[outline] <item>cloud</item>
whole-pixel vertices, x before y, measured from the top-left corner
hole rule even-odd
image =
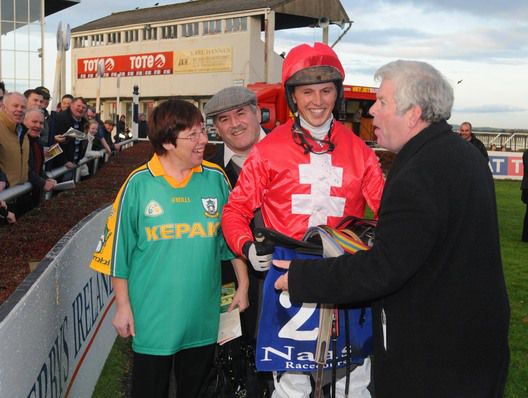
[[[520,112],[524,112],[528,110],[528,108],[524,108],[520,107],[505,105],[500,105],[486,104],[488,105],[475,106],[459,108],[454,108],[454,111],[462,113],[486,113],[484,114],[493,113],[507,113]]]
[[[346,40],[349,43],[355,43],[360,44],[363,46],[372,46],[397,45],[406,42],[410,40],[415,41],[418,37],[421,40],[426,40],[432,37],[431,35],[426,32],[416,29],[391,27],[391,28],[372,30],[374,29],[363,29],[351,32]]]
[[[390,0],[391,5],[401,6],[402,5],[420,9],[428,13],[433,13],[437,11],[458,12],[462,12],[472,15],[484,16],[487,18],[496,18],[514,20],[524,20],[528,19],[528,2],[525,0],[505,0],[501,1],[487,0]],[[383,0],[343,0],[346,9],[354,7],[366,9],[369,7],[376,7],[384,4]]]
[[[343,41],[351,52],[380,57],[433,60],[450,60],[495,63],[525,62],[528,57],[528,44],[526,40],[528,36],[528,26],[502,27],[484,27],[480,26],[467,28],[461,30],[439,29],[437,33],[428,32],[415,27],[399,28],[364,29],[353,32],[346,36]]]
[[[465,60],[475,62],[497,63],[524,62],[528,59],[528,1],[515,1],[495,2],[483,0],[446,0],[393,0],[389,2],[380,0],[342,0],[349,16],[356,21],[349,33],[343,38],[344,42],[357,45],[355,51],[371,56],[380,57],[433,60]],[[504,19],[495,11],[501,7],[503,14],[509,14],[512,18]],[[527,15],[527,19],[519,18],[523,13]]]

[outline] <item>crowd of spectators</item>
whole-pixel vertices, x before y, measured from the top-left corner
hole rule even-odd
[[[0,223],[15,223],[17,217],[33,208],[38,206],[45,193],[52,192],[57,186],[58,182],[75,179],[77,167],[82,178],[88,178],[94,171],[93,162],[80,162],[85,158],[93,159],[99,158],[100,164],[121,149],[121,144],[113,141],[123,141],[117,130],[113,139],[112,133],[116,124],[111,120],[101,121],[94,108],[89,107],[84,98],[65,93],[55,110],[48,111],[51,96],[49,90],[43,86],[27,90],[23,93],[15,92],[7,92],[4,83],[0,81],[0,191],[29,182],[31,186],[31,191],[14,199],[0,200]],[[47,172],[64,166],[68,171],[56,179],[48,177]],[[126,118],[119,119],[122,131],[129,131],[126,127]],[[58,154],[51,158],[50,153]]]

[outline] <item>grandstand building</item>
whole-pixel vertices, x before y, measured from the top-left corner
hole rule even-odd
[[[160,101],[170,97],[176,97],[192,101],[202,109],[204,102],[219,90],[230,85],[245,85],[256,82],[278,82],[281,77],[282,57],[274,51],[274,37],[277,30],[312,26],[316,27],[323,17],[325,22],[344,24],[350,20],[339,0],[322,1],[318,0],[199,0],[169,5],[135,9],[116,13],[72,29],[71,55],[72,93],[83,96],[95,103],[98,90],[100,94],[102,118],[113,117],[117,114],[127,114],[127,119],[131,120],[133,87],[138,85],[140,98],[139,113],[146,113]]]

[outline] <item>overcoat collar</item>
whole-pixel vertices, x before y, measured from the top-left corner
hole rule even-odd
[[[448,134],[452,132],[451,126],[444,120],[439,122],[433,123],[417,134],[406,143],[395,157],[388,175],[387,178],[387,184],[392,176],[396,175],[407,162],[425,145],[441,137],[445,134]]]

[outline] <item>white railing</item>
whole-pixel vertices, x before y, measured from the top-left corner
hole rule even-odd
[[[481,140],[488,150],[490,150],[492,145],[495,145],[497,149],[495,150],[500,150],[501,147],[505,147],[510,151],[523,151],[528,149],[528,133],[520,133],[502,132],[498,133],[494,132],[480,132],[474,131],[475,136],[480,140]]]
[[[74,184],[80,181],[81,175],[81,166],[93,162],[93,169],[92,173],[95,174],[98,170],[100,158],[104,156],[106,162],[110,156],[103,149],[99,151],[100,156],[96,157],[85,157],[78,162],[73,169],[68,168],[64,166],[46,172],[46,177],[56,179],[73,170],[75,170],[73,181]],[[32,191],[33,187],[29,181],[24,183],[8,188],[0,192],[0,200],[9,201],[17,198]],[[134,145],[134,139],[130,139],[119,143],[121,145],[120,150],[124,150]],[[51,196],[51,192],[49,192],[43,197],[48,200]]]

